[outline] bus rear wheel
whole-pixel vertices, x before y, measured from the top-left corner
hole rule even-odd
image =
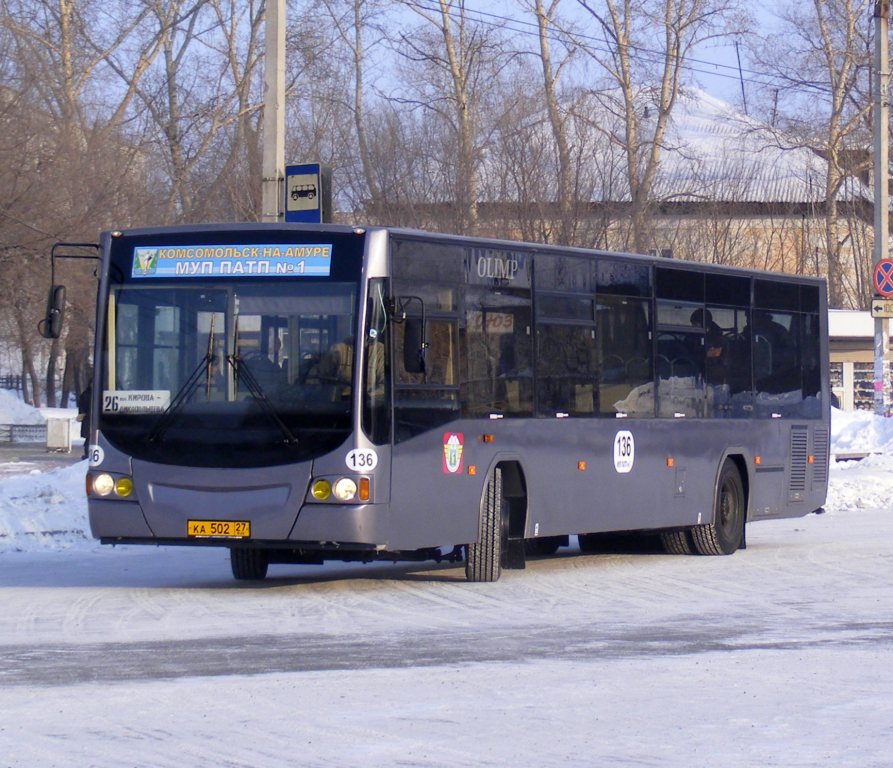
[[[671,531],[661,531],[659,535],[660,539],[665,551],[669,554],[682,555],[688,555],[696,553],[695,547],[690,530],[673,530]]]
[[[232,547],[230,551],[231,568],[234,578],[238,580],[262,580],[266,577],[269,563],[268,553],[264,549],[242,548]]]
[[[502,471],[497,467],[488,481],[481,502],[478,541],[467,545],[466,565],[465,570],[467,580],[471,582],[496,582],[501,574],[503,550],[507,542],[507,518],[502,490]]]
[[[734,462],[727,460],[723,465],[718,482],[712,523],[694,527],[691,533],[696,550],[702,555],[730,555],[740,548],[743,541],[746,510],[743,484],[737,467]]]

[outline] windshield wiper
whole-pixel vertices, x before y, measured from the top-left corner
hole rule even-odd
[[[208,352],[199,362],[197,366],[177,392],[167,407],[159,416],[148,436],[148,442],[155,442],[161,439],[170,426],[176,413],[188,400],[198,386],[203,373],[216,363],[215,356]]]
[[[234,355],[228,355],[226,359],[233,369],[238,383],[243,381],[251,394],[260,405],[265,414],[273,421],[282,433],[287,444],[296,446],[299,442],[297,438],[279,416],[257,379],[251,371],[249,366],[243,364],[241,357]]]

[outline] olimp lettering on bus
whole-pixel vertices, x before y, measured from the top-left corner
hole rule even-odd
[[[137,278],[222,276],[228,275],[311,276],[328,276],[330,272],[332,245],[328,244],[276,244],[272,245],[202,245],[154,247],[135,246],[131,277]]]
[[[529,284],[529,280],[527,259],[525,254],[515,253],[502,253],[494,251],[472,251],[470,275],[471,282],[504,285],[511,283]]]

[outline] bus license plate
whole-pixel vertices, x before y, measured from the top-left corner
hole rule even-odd
[[[194,537],[246,538],[250,537],[250,521],[194,520],[187,520],[187,537]]]

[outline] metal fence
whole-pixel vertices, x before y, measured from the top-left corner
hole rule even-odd
[[[22,375],[11,375],[7,374],[5,375],[0,375],[0,389],[21,391],[22,387]]]
[[[0,443],[40,443],[45,444],[47,440],[47,424],[34,425],[18,424],[0,424]]]

